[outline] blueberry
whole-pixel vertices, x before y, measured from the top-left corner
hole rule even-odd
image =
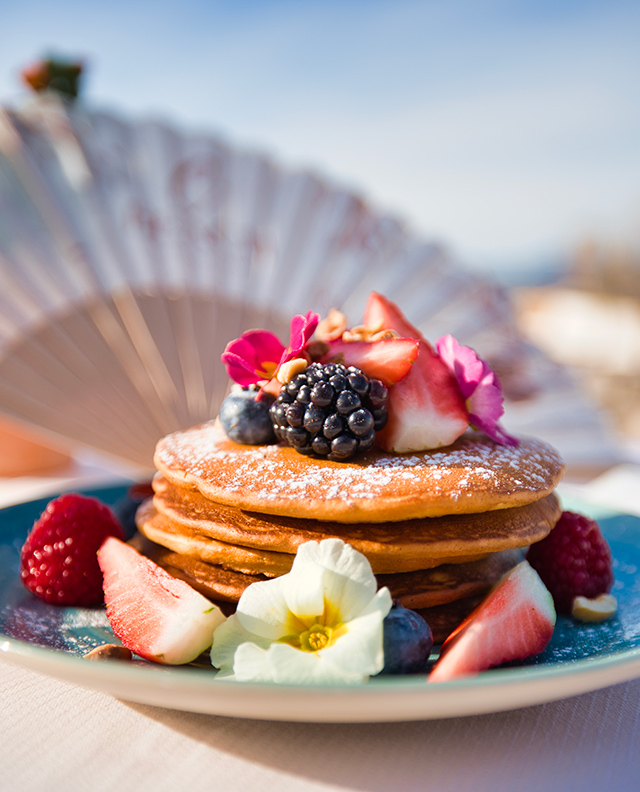
[[[144,500],[153,496],[153,491],[150,482],[141,482],[130,487],[125,494],[114,504],[113,509],[114,513],[124,530],[127,539],[132,538],[137,529],[135,521],[135,515],[138,508]]]
[[[384,667],[380,674],[404,674],[425,672],[433,644],[432,632],[426,621],[417,613],[404,607],[395,602],[384,621],[383,625]]]
[[[276,442],[269,410],[273,399],[264,393],[260,401],[255,400],[260,391],[247,389],[234,391],[226,397],[221,406],[219,416],[223,428],[231,440],[240,444],[259,445]]]

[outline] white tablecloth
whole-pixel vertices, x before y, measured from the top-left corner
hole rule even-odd
[[[5,661],[0,663],[0,789],[27,792],[45,790],[186,790],[263,791],[334,790],[430,790],[464,792],[553,792],[563,790],[627,792],[640,788],[640,679],[555,703],[489,715],[411,723],[340,725],[264,722],[193,714],[128,703],[29,671]],[[612,506],[623,492],[640,492],[640,468],[630,466],[611,473],[580,491]],[[28,484],[12,481],[0,482],[0,500],[30,490],[40,496],[46,488],[40,480]],[[88,471],[68,481],[50,480],[47,486],[64,489],[84,481]],[[640,513],[635,501],[625,506]],[[93,470],[91,485],[100,479]]]

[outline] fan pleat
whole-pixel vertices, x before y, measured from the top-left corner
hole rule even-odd
[[[0,109],[0,410],[64,440],[89,446],[150,470],[155,443],[163,434],[214,418],[230,384],[219,358],[227,343],[249,328],[266,327],[287,343],[291,315],[339,307],[357,324],[371,289],[393,299],[431,341],[449,332],[488,358],[500,374],[507,399],[508,429],[538,434],[558,446],[568,460],[601,462],[612,449],[603,420],[567,373],[525,342],[517,329],[508,295],[490,280],[468,273],[443,245],[421,239],[395,217],[372,206],[356,194],[309,171],[284,168],[260,152],[243,150],[209,133],[185,131],[161,120],[132,121],[109,112],[91,111],[53,97],[39,97],[19,110]]]

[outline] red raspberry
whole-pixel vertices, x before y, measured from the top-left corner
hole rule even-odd
[[[527,560],[538,573],[552,595],[558,613],[571,614],[573,599],[578,595],[593,598],[610,591],[614,582],[611,551],[601,532],[597,522],[577,513],[565,511],[552,531],[546,538],[530,547],[527,554]]]
[[[106,537],[111,535],[124,540],[123,530],[108,506],[93,498],[73,493],[60,496],[49,503],[46,509],[35,523],[21,551],[21,580],[28,590],[50,604],[82,606],[88,607],[101,605],[103,601],[102,574],[97,561],[97,551]]]

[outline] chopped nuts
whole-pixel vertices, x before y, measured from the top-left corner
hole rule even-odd
[[[578,596],[574,598],[572,606],[572,616],[576,619],[583,622],[600,622],[612,616],[617,610],[617,600],[612,594],[603,594],[598,597],[591,599],[582,596]]]
[[[330,341],[340,339],[345,342],[364,341],[369,342],[400,337],[395,330],[383,328],[383,318],[373,325],[357,325],[348,329],[345,315],[333,307],[327,317],[321,320],[316,331],[316,336],[324,341]],[[312,359],[317,359],[312,354]]]
[[[85,659],[102,661],[100,660],[121,660],[130,661],[132,658],[132,654],[130,650],[123,646],[115,644],[104,644],[97,647],[84,655]]]
[[[347,320],[345,315],[335,308],[331,308],[327,316],[319,322],[316,331],[317,337],[323,340],[329,341],[337,339],[341,337],[347,326]]]
[[[400,338],[399,334],[393,329],[388,329],[384,330],[380,330],[372,333],[368,340],[373,342],[374,341],[395,338]]]
[[[279,367],[276,377],[281,384],[286,384],[294,378],[298,374],[305,370],[308,365],[308,360],[305,358],[295,358],[286,362]]]
[[[342,333],[342,339],[344,342],[363,341],[371,342],[391,338],[395,338],[399,337],[398,333],[391,329],[382,329],[382,321],[373,326],[358,325]]]

